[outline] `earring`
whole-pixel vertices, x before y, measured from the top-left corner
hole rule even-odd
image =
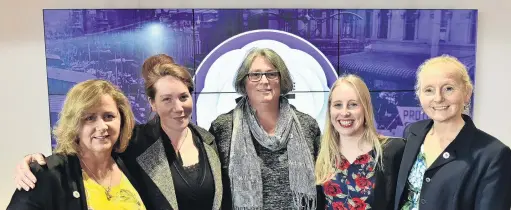
[[[470,108],[470,102],[469,102],[465,104],[464,105],[464,110],[469,110]]]

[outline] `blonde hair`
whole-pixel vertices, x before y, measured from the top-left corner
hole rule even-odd
[[[63,107],[59,115],[59,119],[53,130],[53,134],[57,142],[55,153],[70,155],[77,154],[78,150],[79,133],[80,129],[83,124],[82,120],[86,111],[96,106],[100,103],[102,96],[107,95],[112,97],[116,104],[121,116],[121,129],[119,139],[114,147],[114,151],[118,153],[124,152],[128,144],[132,134],[135,122],[133,113],[129,102],[125,95],[119,89],[109,82],[104,80],[88,80],[77,84],[70,89],[66,96]]]
[[[333,126],[330,115],[332,98],[333,91],[342,83],[350,84],[355,90],[359,98],[361,104],[364,110],[364,132],[361,139],[365,141],[369,141],[372,144],[376,154],[377,166],[382,166],[382,156],[383,152],[382,145],[385,144],[388,138],[384,136],[380,136],[377,132],[375,126],[373,108],[369,91],[366,85],[362,79],[355,75],[349,74],[341,77],[334,83],[331,89],[328,100],[328,109],[327,109],[324,134],[322,135],[320,148],[315,167],[316,184],[322,184],[328,180],[334,172],[336,163],[340,163],[342,160],[342,155],[340,151],[340,136]]]
[[[440,56],[434,57],[427,60],[419,66],[416,75],[416,80],[415,89],[416,97],[419,97],[421,85],[420,83],[421,79],[420,80],[421,76],[425,69],[429,69],[432,65],[440,63],[452,65],[458,74],[463,85],[465,89],[465,94],[471,94],[473,90],[473,84],[467,70],[466,66],[457,59],[456,57],[445,54]],[[464,113],[468,113],[470,110],[470,104],[465,104]]]

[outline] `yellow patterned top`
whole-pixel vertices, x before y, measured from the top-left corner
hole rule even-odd
[[[104,188],[92,179],[82,170],[83,180],[86,194],[87,204],[89,210],[109,210],[113,209],[120,210],[146,210],[146,209],[138,193],[133,186],[125,176],[126,175],[122,174],[120,184],[116,186],[112,186],[110,193],[112,197],[109,201],[107,198],[106,193]]]

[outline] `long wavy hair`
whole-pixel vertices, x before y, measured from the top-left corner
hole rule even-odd
[[[322,184],[331,178],[334,172],[336,163],[340,163],[342,160],[342,155],[340,149],[340,135],[335,129],[331,121],[330,113],[331,109],[332,95],[333,91],[342,83],[348,83],[354,88],[359,98],[361,104],[364,110],[364,122],[363,126],[364,130],[362,137],[362,140],[371,143],[376,154],[377,165],[375,166],[381,168],[382,164],[382,145],[386,142],[388,138],[377,133],[375,126],[373,108],[369,91],[366,85],[362,79],[355,75],[349,74],[341,77],[332,85],[328,99],[328,110],[326,114],[325,129],[321,139],[321,143],[319,152],[315,167],[316,184]]]

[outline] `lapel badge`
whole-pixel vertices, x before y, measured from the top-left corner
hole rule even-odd
[[[445,152],[444,151],[443,156],[444,159],[448,159],[450,156],[451,155],[447,152]]]
[[[73,191],[73,197],[78,198],[80,197],[80,193],[77,191]]]

